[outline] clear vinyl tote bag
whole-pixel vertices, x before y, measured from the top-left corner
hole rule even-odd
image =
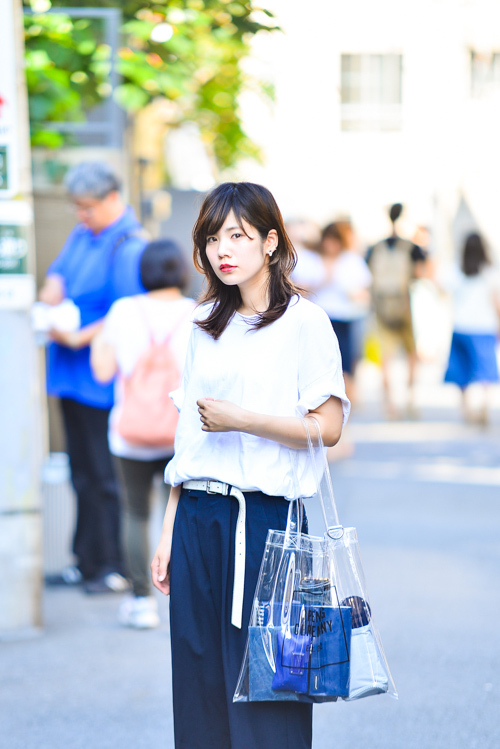
[[[303,509],[301,499],[290,502],[286,531],[269,530],[254,599],[249,626],[247,645],[233,701],[297,701],[313,703],[331,701],[341,698],[347,701],[382,693],[397,696],[378,632],[375,627],[366,587],[355,528],[343,528],[339,522],[329,472],[318,423],[310,417],[304,423],[308,438],[309,452],[326,528],[323,538],[301,533]],[[314,427],[316,449],[312,443],[309,424]]]

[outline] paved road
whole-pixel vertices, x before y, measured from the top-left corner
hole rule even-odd
[[[496,412],[496,424],[485,432],[461,425],[449,409],[427,409],[422,422],[382,424],[373,416],[355,421],[351,431],[357,447],[354,458],[334,464],[333,473],[342,522],[357,527],[375,616],[399,693],[399,702],[383,697],[316,707],[314,749],[499,749],[500,745],[500,543],[500,414]],[[0,644],[0,749],[173,749],[167,617],[167,600],[161,600],[164,625],[156,631],[138,632],[121,629],[114,620],[118,601],[115,596],[87,597],[78,590],[47,589],[45,598],[46,628],[41,638]],[[312,510],[312,526],[318,522]]]
[[[342,522],[356,525],[375,614],[399,694],[398,703],[382,696],[351,703],[320,706],[315,715],[315,749],[359,749],[500,749],[500,429],[496,426],[485,433],[438,416],[439,420],[415,424],[356,424],[353,431],[357,444],[354,459],[337,464],[333,470]]]

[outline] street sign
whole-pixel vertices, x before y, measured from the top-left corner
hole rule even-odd
[[[30,204],[25,201],[0,201],[0,277],[5,274],[19,274],[28,272],[27,262],[29,245],[29,228],[33,220],[33,213]]]
[[[15,196],[19,190],[17,154],[17,102],[15,61],[16,57],[14,45],[15,38],[12,32],[14,27],[13,16],[13,2],[9,1],[2,4],[0,31],[0,178],[0,198],[9,198]]]
[[[9,183],[8,154],[8,150],[6,145],[0,145],[0,190],[9,190]]]

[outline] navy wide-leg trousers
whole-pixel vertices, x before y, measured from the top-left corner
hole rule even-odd
[[[171,597],[170,606],[175,744],[176,749],[310,749],[312,742],[312,705],[293,702],[232,703],[245,650],[249,620],[268,529],[282,529],[286,527],[288,502],[280,497],[271,497],[258,492],[246,493],[246,564],[242,630],[237,629],[231,623],[234,564],[234,542],[239,503],[233,497],[182,489],[174,525],[171,561]]]

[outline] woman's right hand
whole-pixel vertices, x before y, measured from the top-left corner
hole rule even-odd
[[[168,596],[170,593],[170,567],[171,545],[171,541],[162,537],[154,555],[151,565],[151,573],[153,585],[162,593]]]

